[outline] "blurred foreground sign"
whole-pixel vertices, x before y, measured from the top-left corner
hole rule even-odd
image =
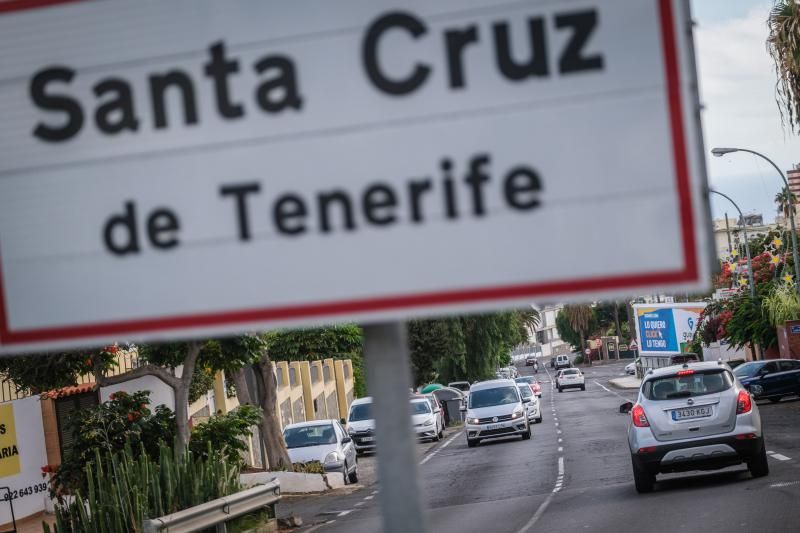
[[[706,277],[704,178],[690,30],[685,2],[662,0],[611,0],[511,3],[500,0],[443,0],[435,2],[361,1],[217,1],[205,0],[76,2],[0,1],[0,350],[9,353],[112,341],[185,337],[330,321],[371,320],[508,307],[535,300],[582,299],[651,289],[696,290]]]

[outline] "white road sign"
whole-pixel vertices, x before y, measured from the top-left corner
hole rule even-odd
[[[9,353],[111,341],[194,336],[329,321],[391,319],[425,314],[507,307],[536,299],[575,299],[633,292],[648,287],[697,289],[706,280],[706,204],[688,3],[666,0],[592,0],[570,1],[445,0],[426,2],[330,0],[152,0],[61,3],[52,1],[0,2],[0,350]]]

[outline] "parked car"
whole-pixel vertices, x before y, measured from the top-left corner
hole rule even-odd
[[[636,375],[636,371],[637,361],[634,361],[625,366],[624,370],[626,374],[632,375]]]
[[[356,456],[356,450],[352,439],[337,420],[320,420],[287,425],[284,429],[283,436],[287,447],[290,460],[294,463],[301,463],[315,461],[321,462],[326,473],[341,472],[343,476],[345,485],[349,482],[354,483],[358,482],[358,466]]]
[[[434,410],[432,404],[437,403],[424,396],[417,396],[410,399],[412,423],[415,433],[418,439],[436,441],[440,440],[443,434],[443,420]]]
[[[533,366],[537,361],[536,357],[532,354],[528,354],[525,359],[525,365],[528,366]]]
[[[529,423],[542,423],[542,415],[539,402],[537,398],[533,393],[529,385],[525,383],[519,383],[518,388],[521,397],[526,409]]]
[[[465,424],[467,443],[469,447],[476,447],[482,439],[520,435],[524,441],[530,439],[531,435],[530,427],[516,382],[508,379],[498,379],[472,384]]]
[[[570,360],[568,355],[557,355],[555,362],[555,369],[557,370],[566,368],[570,368],[571,366]]]
[[[442,405],[439,401],[433,394],[430,394],[425,396],[429,400],[432,409],[434,413],[438,420],[438,425],[439,431],[438,435],[440,439],[444,437],[444,431],[446,427],[446,422],[444,412]]]
[[[767,399],[773,402],[779,402],[784,396],[800,394],[800,361],[789,359],[748,362],[737,367],[732,371],[744,387],[750,391],[756,400]]]
[[[580,388],[580,390],[585,391],[585,381],[583,372],[578,369],[572,368],[568,368],[558,372],[556,376],[555,382],[558,392],[563,392],[564,389],[573,388]]]
[[[347,420],[347,430],[353,441],[357,453],[361,454],[375,449],[375,422],[372,413],[372,397],[363,397],[355,400],[351,403]]]
[[[542,393],[542,389],[536,378],[533,376],[521,376],[515,379],[518,384],[523,383],[528,384],[533,392],[537,397],[541,397]]]
[[[658,474],[696,470],[711,470],[745,463],[754,477],[766,476],[769,470],[759,411],[747,390],[735,378],[727,365],[711,362],[700,362],[656,369],[645,374],[636,405],[624,404],[620,408],[630,407],[631,419],[628,430],[628,439],[636,488],[638,492],[651,492]]]

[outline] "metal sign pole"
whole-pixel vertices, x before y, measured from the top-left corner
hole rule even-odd
[[[421,502],[421,495],[417,481],[417,462],[415,441],[412,432],[409,408],[410,362],[405,324],[400,322],[364,325],[364,354],[366,366],[368,390],[373,399],[373,406],[376,426],[378,475],[380,482],[380,500],[385,533],[427,532],[427,522]]]

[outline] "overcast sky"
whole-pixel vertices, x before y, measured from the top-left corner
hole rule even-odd
[[[775,79],[774,68],[765,45],[767,33],[766,19],[773,2],[769,0],[692,0],[693,15],[698,24],[695,35],[701,86],[701,97],[704,105],[703,124],[706,153],[714,146],[747,147],[764,153],[785,170],[800,162],[800,137],[791,134],[783,128],[775,99]],[[755,156],[740,153],[718,158],[707,155],[709,179],[712,186],[731,196],[745,212],[758,212],[771,221],[777,212],[774,197],[781,187],[780,179],[772,167]],[[733,209],[724,199],[711,197],[715,218],[726,211],[733,217]]]

